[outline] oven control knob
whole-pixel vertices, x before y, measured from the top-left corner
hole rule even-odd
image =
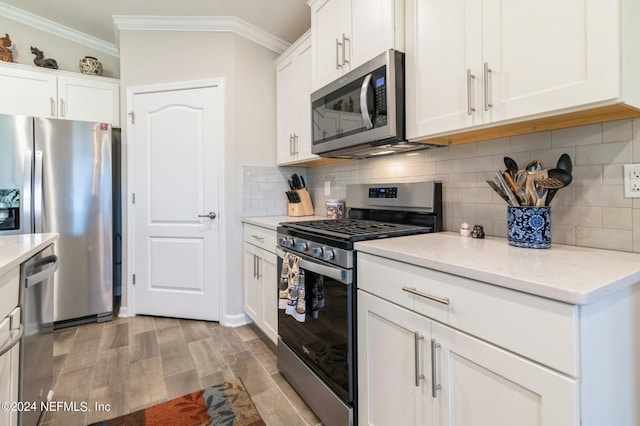
[[[287,248],[291,248],[293,245],[293,240],[292,238],[284,237],[279,239],[279,244],[284,247]]]
[[[328,249],[324,251],[323,256],[323,260],[328,261],[333,260],[335,256],[334,253],[334,251],[330,249]]]
[[[312,253],[311,253],[313,257],[317,257],[318,258],[322,257],[323,253],[323,251],[322,247],[316,247],[312,249]]]
[[[306,251],[308,248],[308,244],[305,242],[298,242],[296,246],[297,251],[302,252]]]

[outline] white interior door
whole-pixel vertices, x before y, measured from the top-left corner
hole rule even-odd
[[[135,313],[217,321],[220,314],[220,244],[218,211],[221,176],[222,129],[223,123],[221,86],[212,86],[135,94],[133,99],[135,122],[133,126],[134,184],[135,203],[134,207]]]

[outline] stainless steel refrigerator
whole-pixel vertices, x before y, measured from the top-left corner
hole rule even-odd
[[[0,115],[0,234],[57,232],[61,235],[54,248],[60,264],[54,278],[54,319],[56,328],[91,321],[105,321],[112,318],[113,304],[112,165],[111,128],[110,124]]]

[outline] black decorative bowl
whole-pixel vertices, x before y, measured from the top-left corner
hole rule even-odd
[[[516,206],[508,206],[508,241],[509,245],[517,247],[543,249],[550,248],[551,244],[551,214],[550,207]]]

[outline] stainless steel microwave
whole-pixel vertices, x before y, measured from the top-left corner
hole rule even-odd
[[[337,80],[311,94],[312,134],[312,152],[323,157],[346,158],[359,158],[424,148],[423,144],[406,142],[405,137],[405,112],[404,53],[391,49],[342,76]]]

